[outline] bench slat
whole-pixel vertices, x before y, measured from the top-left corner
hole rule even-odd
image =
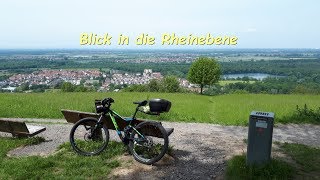
[[[11,133],[13,136],[24,137],[34,136],[35,135],[46,130],[46,128],[41,126],[37,126],[29,125],[25,124],[25,122],[17,121],[13,121],[0,119],[0,131],[3,132]]]
[[[88,117],[92,117],[98,119],[99,117],[99,115],[95,113],[82,112],[80,111],[68,110],[62,109],[61,111],[65,118],[67,122],[71,123],[75,123],[79,121],[80,119]],[[115,130],[115,128],[109,116],[106,116],[103,120],[103,122],[107,127],[109,129]],[[115,117],[118,124],[119,129],[122,130],[128,125],[127,122],[126,122],[122,120],[118,117]],[[161,133],[160,132],[156,132],[152,130],[150,130],[146,133],[149,135],[160,137],[161,135]],[[135,119],[132,125],[136,124],[135,125],[148,120],[138,119],[136,121]],[[174,128],[165,128],[167,132],[168,136],[174,131]]]
[[[31,125],[26,124],[27,128],[29,132],[30,136],[33,136],[42,132],[46,130],[46,128],[41,126],[37,126]]]

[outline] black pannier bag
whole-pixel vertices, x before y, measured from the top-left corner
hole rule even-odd
[[[171,107],[171,102],[167,100],[163,99],[153,99],[149,100],[150,113],[151,112],[156,113],[169,112],[169,111]]]

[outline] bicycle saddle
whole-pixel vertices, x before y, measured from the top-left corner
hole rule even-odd
[[[133,102],[133,104],[138,104],[138,106],[143,106],[147,105],[148,101],[146,100],[138,102]]]

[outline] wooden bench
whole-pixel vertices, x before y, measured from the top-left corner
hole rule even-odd
[[[46,128],[45,127],[29,125],[24,122],[19,121],[15,121],[7,120],[0,119],[0,131],[3,132],[11,133],[13,137],[31,137],[40,133],[46,130]]]
[[[74,123],[73,124],[77,122],[81,119],[88,117],[92,117],[98,119],[99,119],[100,115],[95,113],[81,112],[82,111],[66,110],[62,109],[61,111],[65,118],[67,122],[72,123]],[[103,122],[106,126],[109,129],[115,130],[115,128],[110,117],[108,116],[106,116],[103,120]],[[119,128],[119,130],[123,130],[127,125],[127,122],[117,117],[115,117]],[[152,130],[147,133],[151,136],[155,136],[159,137],[160,132],[152,132]],[[168,136],[172,134],[174,130],[174,128],[165,128],[166,132],[167,132]],[[136,125],[142,122],[147,121],[145,120],[137,119],[132,122],[133,125]]]

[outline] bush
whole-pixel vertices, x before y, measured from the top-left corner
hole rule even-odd
[[[179,92],[187,92],[180,87],[179,82],[176,77],[172,76],[167,76],[160,81],[155,79],[150,80],[149,84],[143,85],[133,85],[129,87],[124,88],[123,91],[126,92],[166,92],[170,93]]]
[[[82,92],[95,91],[95,87],[84,87],[84,85],[83,84],[77,85],[73,85],[72,83],[68,82],[63,82],[62,86],[61,87],[62,92]]]
[[[73,92],[75,88],[76,87],[69,82],[64,82],[61,87],[62,92]]]
[[[150,92],[159,92],[161,88],[161,84],[158,80],[154,79],[151,79],[148,85],[147,85]]]
[[[249,92],[245,90],[235,90],[231,93],[234,94],[249,94]]]
[[[315,109],[308,108],[307,104],[305,104],[303,108],[300,108],[297,104],[296,109],[296,110],[291,116],[287,116],[279,120],[280,122],[285,123],[307,123],[320,124],[320,107],[319,107]]]
[[[168,76],[166,77],[161,80],[161,83],[160,87],[161,85],[160,91],[163,92],[169,92],[171,93],[176,92],[180,92],[180,87],[179,82],[176,77],[172,76]]]
[[[147,85],[133,85],[128,87],[123,89],[124,92],[148,92],[149,90]]]
[[[216,84],[212,86],[207,89],[204,90],[203,94],[206,95],[216,95],[223,94],[223,87],[221,85],[217,84]]]

